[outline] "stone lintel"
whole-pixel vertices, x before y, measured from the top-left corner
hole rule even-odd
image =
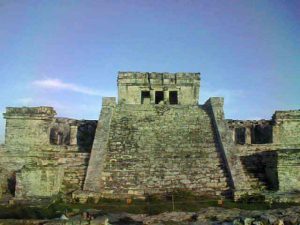
[[[167,85],[174,84],[185,85],[183,84],[190,85],[199,85],[200,79],[200,73],[167,73],[145,72],[119,72],[118,77],[118,85],[127,85],[131,84],[136,86],[137,85],[149,85],[147,84],[156,85],[161,85],[165,84]]]
[[[7,107],[5,113],[3,113],[5,119],[11,118],[18,119],[26,118],[35,119],[43,119],[52,118],[56,115],[56,111],[51,107],[42,106],[38,107]]]
[[[256,125],[263,125],[268,126],[266,125],[271,125],[272,121],[270,120],[264,120],[266,119],[258,120],[238,120],[226,119],[226,121],[230,127],[236,127],[234,128],[241,127],[252,127]]]
[[[200,80],[200,73],[182,72],[172,73],[164,72],[158,73],[160,72],[119,72],[118,75],[118,79],[136,79],[147,78],[149,77],[150,79],[165,78],[172,78],[175,76],[180,79],[182,78],[186,79],[187,78],[195,78],[199,80]]]
[[[300,120],[300,110],[290,110],[286,111],[275,111],[275,113],[273,115],[272,119],[276,122],[282,121],[285,120]]]

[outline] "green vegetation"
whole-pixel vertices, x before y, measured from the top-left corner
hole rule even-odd
[[[126,200],[108,199],[101,199],[97,202],[92,198],[88,199],[87,203],[83,204],[77,203],[69,203],[65,202],[61,199],[58,199],[53,203],[48,206],[40,207],[18,206],[0,206],[0,218],[5,219],[10,218],[21,219],[49,219],[59,217],[63,214],[69,214],[73,215],[77,213],[83,212],[89,209],[93,209],[100,210],[104,213],[108,213],[126,212],[136,214],[147,214],[152,215],[164,212],[177,211],[181,211],[196,212],[203,208],[212,207],[221,207],[229,209],[234,208],[238,208],[248,210],[262,210],[278,208],[286,208],[297,204],[278,203],[270,204],[265,202],[261,202],[261,195],[256,198],[244,196],[239,203],[227,199],[223,200],[222,204],[218,203],[218,199],[214,199],[206,197],[195,196],[190,192],[175,191],[177,192],[170,193],[163,196],[152,195],[148,195],[145,200],[133,199],[130,205]]]
[[[66,211],[71,211],[72,209],[70,205],[59,203],[56,203],[52,204],[48,207],[31,207],[19,205],[9,206],[0,206],[0,218],[3,219],[49,219],[59,217]]]

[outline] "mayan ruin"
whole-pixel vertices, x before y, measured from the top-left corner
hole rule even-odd
[[[70,195],[84,203],[89,197],[98,198],[116,198],[120,199],[133,198],[143,199],[146,195],[161,194],[178,190],[190,191],[199,196],[223,197],[237,200],[243,196],[259,194],[264,196],[266,200],[270,199],[282,202],[300,202],[300,110],[276,111],[269,120],[237,120],[224,118],[224,98],[212,96],[201,106],[198,101],[201,96],[200,73],[174,73],[118,72],[118,97],[103,97],[99,120],[78,120],[55,117],[56,111],[51,106],[31,107],[7,107],[4,116],[6,120],[5,143],[0,150],[0,193],[3,198],[28,199],[52,197],[59,194]]]

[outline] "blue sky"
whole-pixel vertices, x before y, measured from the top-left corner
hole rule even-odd
[[[0,0],[0,111],[4,112],[6,106],[32,106],[47,105],[54,106],[59,116],[90,119],[97,119],[101,108],[101,96],[116,95],[116,77],[118,71],[196,72],[201,72],[200,102],[202,103],[210,96],[225,96],[225,118],[244,119],[269,119],[275,110],[300,109],[300,0],[274,0],[270,1],[258,0],[245,1],[215,0],[194,1],[190,0],[154,1],[139,0],[111,1],[41,0],[29,1]],[[0,119],[0,142],[3,141],[4,127],[4,120]]]

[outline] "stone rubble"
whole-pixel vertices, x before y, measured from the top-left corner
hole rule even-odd
[[[51,220],[47,221],[43,220],[0,220],[0,224],[44,224],[51,225],[68,224],[73,225],[77,224],[84,225],[82,224],[91,225],[300,225],[300,206],[296,207],[292,207],[285,209],[280,209],[260,211],[252,211],[237,209],[227,209],[215,207],[211,207],[195,212],[167,212],[156,215],[133,214],[123,213],[118,213],[104,214],[100,212],[94,215],[94,218],[90,220],[85,219],[81,216],[75,216],[71,217],[67,220]]]

